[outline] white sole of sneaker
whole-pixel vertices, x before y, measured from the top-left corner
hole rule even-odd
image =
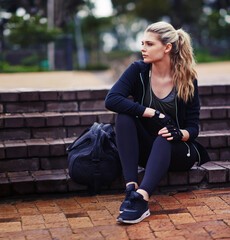
[[[117,221],[121,223],[125,223],[132,224],[139,223],[140,222],[149,216],[150,216],[150,212],[149,209],[145,212],[144,212],[140,218],[133,220],[125,220],[121,218],[118,218]]]

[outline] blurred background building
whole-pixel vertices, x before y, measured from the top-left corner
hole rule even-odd
[[[188,0],[109,0],[0,0],[0,72],[17,72],[63,70],[103,70],[110,69],[116,78],[131,61],[141,58],[140,51],[142,34],[147,25],[153,22],[162,20],[170,23],[176,28],[183,28],[191,34],[193,42],[195,57],[197,62],[206,62],[230,60],[230,0],[198,0],[194,1]]]

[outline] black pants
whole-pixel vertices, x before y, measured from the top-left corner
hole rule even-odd
[[[145,168],[145,174],[139,188],[143,189],[148,192],[149,196],[150,196],[162,178],[167,172],[168,170],[173,171],[182,171],[189,170],[197,160],[197,153],[192,143],[180,141],[177,142],[169,141],[161,136],[152,135],[144,126],[142,120],[138,118],[125,114],[118,114],[116,121],[116,140],[125,180],[126,183],[131,182],[138,182],[138,165]],[[153,131],[158,132],[157,126]]]

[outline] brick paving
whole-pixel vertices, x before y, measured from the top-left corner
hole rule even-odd
[[[124,197],[123,193],[92,196],[68,194],[30,196],[18,198],[10,198],[0,200],[0,240],[33,240],[37,239],[42,240],[51,239],[58,240],[85,239],[89,240],[110,239],[168,239],[172,240],[189,239],[202,239],[206,240],[211,239],[230,239],[230,188],[218,189],[212,189],[198,190],[186,192],[173,192],[162,195],[153,195],[150,200],[150,205],[151,215],[141,223],[133,225],[123,225],[116,222],[119,207]]]

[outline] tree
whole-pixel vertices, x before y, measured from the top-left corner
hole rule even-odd
[[[35,15],[26,20],[23,19],[23,17],[19,17],[15,15],[13,15],[9,21],[7,25],[7,27],[10,31],[10,36],[9,34],[8,39],[10,43],[19,45],[23,48],[28,46],[42,44],[46,44],[49,42],[53,41],[60,35],[61,31],[60,29],[56,28],[51,29],[47,29],[47,23],[41,21],[41,17],[37,15]]]
[[[41,17],[47,17],[47,0],[0,0],[0,11],[3,11],[15,14],[18,8],[24,8],[29,15],[34,16],[38,15]],[[54,26],[58,27],[63,28],[65,25],[74,14],[78,11],[78,7],[85,2],[83,1],[85,0],[55,0],[54,13]],[[3,32],[5,28],[8,21],[7,19],[0,19],[0,48],[2,45],[2,50],[4,50],[4,39]],[[27,24],[26,22],[25,25]]]
[[[101,34],[107,31],[111,31],[112,23],[112,18],[110,17],[101,18],[97,18],[90,14],[90,15],[82,19],[82,26],[81,24],[84,42],[84,45],[90,54],[90,59],[91,63],[96,63],[101,61],[100,57],[101,57],[100,53],[102,52],[102,43]]]
[[[141,19],[146,19],[150,23],[166,19],[168,21],[177,29],[182,27],[191,34],[196,46],[204,46],[206,47],[216,45],[221,43],[224,45],[229,47],[230,41],[230,0],[198,0],[194,1],[186,0],[158,0],[154,1],[148,0],[144,0],[140,1],[136,0],[132,1],[128,0],[112,0],[112,3],[116,11],[117,16],[131,15]],[[208,7],[208,13],[205,12]]]
[[[143,18],[151,22],[160,21],[163,17],[167,16],[175,27],[180,27],[185,24],[190,24],[198,21],[199,17],[202,13],[203,0],[190,1],[186,0],[154,0],[156,1],[148,0],[144,0],[140,1],[136,0],[135,1],[125,0],[126,1],[120,0],[112,0],[113,5],[117,12],[117,15],[128,14],[132,14],[138,17]]]
[[[42,16],[45,17],[47,16],[47,0],[0,0],[0,4],[1,8],[6,10],[8,12],[15,13],[17,9],[21,7],[25,9],[27,13],[31,14],[32,15],[37,14]],[[54,0],[55,4],[54,25],[58,27],[63,27],[63,26],[70,18],[72,16],[77,12],[77,8],[82,4],[84,4],[84,0]]]

